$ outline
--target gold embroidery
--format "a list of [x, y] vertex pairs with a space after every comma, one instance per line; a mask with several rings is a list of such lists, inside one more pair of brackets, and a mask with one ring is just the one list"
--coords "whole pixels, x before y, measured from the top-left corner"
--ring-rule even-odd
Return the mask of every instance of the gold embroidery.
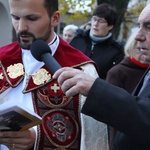
[[48, 73], [49, 72], [44, 69], [41, 69], [39, 70], [34, 74], [32, 76], [34, 84], [38, 85], [42, 84], [47, 81], [51, 79], [51, 75]]
[[4, 78], [2, 72], [0, 75], [0, 79], [3, 79]]
[[24, 74], [23, 65], [20, 63], [16, 63], [18, 64], [10, 65], [7, 69], [7, 71], [10, 78], [14, 79]]

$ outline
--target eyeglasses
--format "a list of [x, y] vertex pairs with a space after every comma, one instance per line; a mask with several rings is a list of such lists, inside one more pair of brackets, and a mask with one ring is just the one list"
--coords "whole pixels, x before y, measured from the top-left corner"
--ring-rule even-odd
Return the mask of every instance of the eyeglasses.
[[105, 20], [101, 19], [97, 19], [97, 18], [93, 16], [91, 19], [91, 20], [93, 23], [98, 22], [99, 24], [106, 23], [107, 23]]

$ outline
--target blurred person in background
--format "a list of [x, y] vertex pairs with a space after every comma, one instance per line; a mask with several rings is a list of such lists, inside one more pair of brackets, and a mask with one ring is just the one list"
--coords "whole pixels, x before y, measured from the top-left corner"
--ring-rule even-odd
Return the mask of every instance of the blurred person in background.
[[[136, 33], [134, 34], [132, 34], [128, 39], [125, 45], [124, 52], [125, 50], [125, 58], [118, 64], [112, 68], [108, 71], [106, 80], [113, 84], [114, 85], [118, 86], [126, 90], [130, 93], [132, 93], [135, 87], [146, 70], [149, 66], [150, 60], [150, 55], [146, 56], [144, 56], [148, 54], [146, 52], [146, 54], [142, 51], [141, 50], [139, 46], [139, 42], [135, 40]], [[149, 58], [149, 62], [148, 64], [148, 59], [145, 60], [145, 57]]]
[[107, 71], [111, 68], [117, 64], [124, 58], [124, 54], [123, 47], [120, 43], [113, 39], [112, 30], [117, 20], [117, 10], [110, 5], [105, 3], [97, 6], [94, 11], [91, 20], [91, 26], [89, 31], [83, 32], [78, 31], [78, 32], [71, 42], [70, 45], [80, 50], [90, 58], [94, 61], [95, 61], [98, 66], [99, 70], [99, 75], [102, 79], [106, 79]]
[[79, 27], [73, 24], [68, 24], [70, 25], [65, 26], [63, 30], [63, 39], [68, 43], [70, 43], [74, 37], [75, 35], [75, 33], [78, 28]]
[[91, 21], [90, 21], [86, 23], [82, 25], [81, 25], [79, 29], [82, 29], [84, 31], [90, 30], [91, 26]]

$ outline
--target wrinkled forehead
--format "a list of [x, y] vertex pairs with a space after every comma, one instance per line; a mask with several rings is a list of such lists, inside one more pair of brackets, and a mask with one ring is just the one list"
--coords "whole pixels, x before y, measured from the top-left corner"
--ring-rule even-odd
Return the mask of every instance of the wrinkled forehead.
[[139, 23], [142, 22], [150, 20], [150, 4], [148, 4], [142, 11], [139, 16], [138, 21]]

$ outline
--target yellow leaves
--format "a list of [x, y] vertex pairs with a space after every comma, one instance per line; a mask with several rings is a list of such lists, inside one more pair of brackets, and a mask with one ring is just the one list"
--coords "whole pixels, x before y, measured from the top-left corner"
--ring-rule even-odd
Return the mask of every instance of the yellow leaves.
[[128, 16], [131, 17], [135, 17], [133, 16], [137, 17], [145, 6], [146, 6], [146, 1], [137, 0], [137, 2], [135, 4], [128, 8], [128, 10], [126, 14], [126, 18]]
[[75, 20], [82, 20], [89, 21], [90, 15], [91, 17], [91, 12], [93, 12], [94, 6], [95, 8], [96, 0], [59, 0], [59, 8], [61, 15], [66, 15], [66, 14], [69, 16], [65, 18], [65, 21], [69, 22], [73, 22]]
[[137, 20], [139, 16], [139, 14], [140, 14], [142, 10], [146, 5], [147, 0], [141, 0], [143, 1], [139, 0], [136, 0], [136, 3], [133, 4], [129, 7], [128, 8], [125, 14], [124, 15], [125, 21], [124, 19], [124, 24], [123, 33], [128, 33], [128, 32], [130, 33], [132, 28], [138, 27], [137, 26]]

